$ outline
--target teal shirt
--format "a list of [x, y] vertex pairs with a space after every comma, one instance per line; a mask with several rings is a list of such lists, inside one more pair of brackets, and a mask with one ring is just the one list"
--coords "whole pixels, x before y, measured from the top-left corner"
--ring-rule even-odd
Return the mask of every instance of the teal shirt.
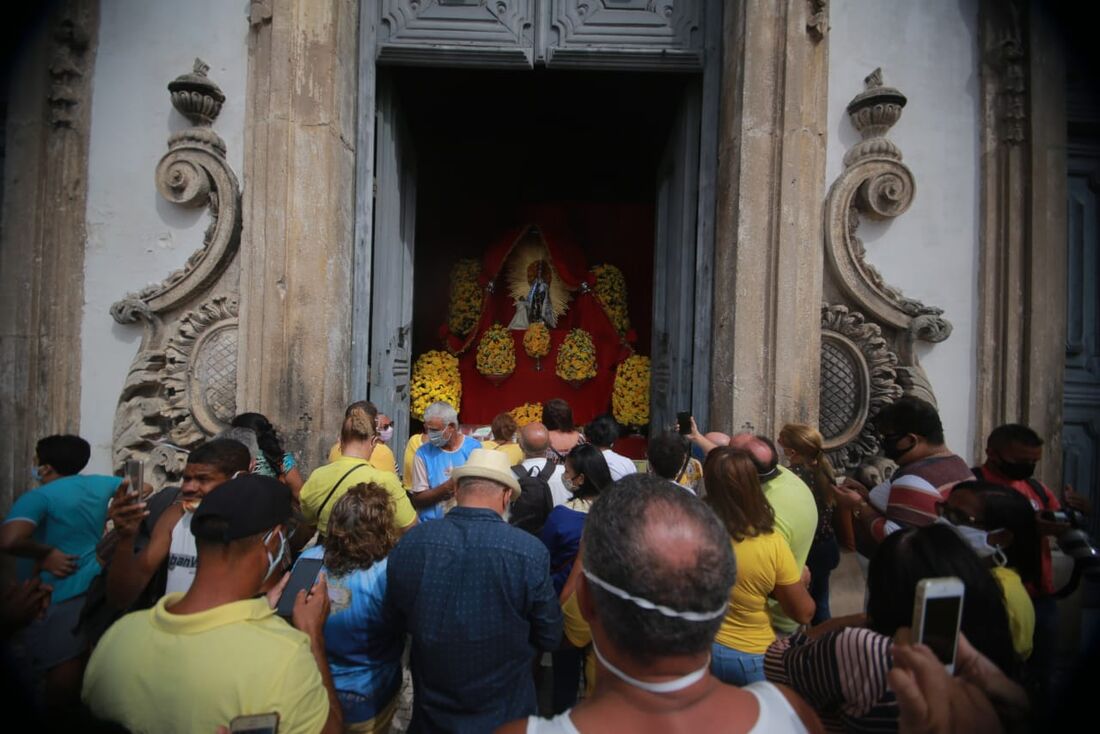
[[[788, 543], [800, 573], [805, 564], [818, 524], [817, 506], [811, 490], [798, 476], [781, 465], [778, 476], [763, 484], [763, 490], [775, 513], [775, 529]], [[777, 601], [769, 597], [768, 606], [773, 628], [788, 633], [797, 630], [798, 623], [784, 615]]]
[[92, 580], [102, 570], [95, 556], [95, 549], [104, 532], [108, 503], [121, 482], [119, 477], [92, 475], [72, 475], [55, 480], [23, 494], [14, 504], [6, 521], [25, 520], [35, 524], [34, 538], [37, 542], [57, 548], [63, 552], [77, 557], [77, 570], [68, 577], [60, 579], [46, 572], [40, 572], [41, 581], [53, 587], [51, 603], [55, 604], [85, 593]]

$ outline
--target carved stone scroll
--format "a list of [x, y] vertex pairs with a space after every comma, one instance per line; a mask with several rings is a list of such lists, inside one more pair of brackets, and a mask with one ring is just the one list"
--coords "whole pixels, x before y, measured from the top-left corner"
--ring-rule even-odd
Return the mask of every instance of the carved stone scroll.
[[143, 337], [120, 396], [114, 424], [113, 457], [116, 467], [131, 457], [143, 458], [152, 467], [148, 480], [156, 486], [179, 476], [187, 450], [227, 426], [236, 410], [237, 318], [237, 285], [227, 272], [238, 250], [241, 228], [240, 186], [227, 161], [225, 143], [211, 128], [226, 98], [217, 85], [205, 76], [209, 67], [197, 58], [193, 70], [168, 84], [173, 106], [194, 125], [169, 137], [168, 151], [157, 164], [155, 183], [160, 194], [170, 202], [187, 207], [206, 207], [211, 218], [201, 245], [188, 259], [183, 268], [168, 275], [162, 282], [125, 297], [111, 306], [111, 315], [119, 324], [144, 323]]
[[[856, 232], [863, 217], [878, 220], [892, 219], [907, 211], [915, 194], [915, 179], [910, 169], [902, 161], [902, 151], [885, 135], [900, 118], [907, 99], [899, 90], [884, 85], [880, 68], [865, 79], [865, 89], [851, 100], [846, 110], [862, 139], [844, 154], [844, 170], [830, 188], [825, 207], [825, 246], [829, 291], [848, 304], [828, 306], [823, 310], [822, 393], [820, 423], [837, 466], [852, 469], [878, 451], [877, 439], [866, 423], [879, 408], [905, 394], [936, 404], [934, 391], [918, 360], [915, 347], [918, 341], [937, 343], [949, 338], [952, 328], [939, 309], [903, 295], [899, 289], [888, 284], [876, 268], [867, 261], [865, 249]], [[842, 385], [858, 376], [848, 377], [843, 368], [844, 360], [879, 364], [878, 378], [868, 372], [868, 379], [878, 387], [862, 393], [854, 390], [828, 405], [825, 398], [832, 382]], [[842, 425], [846, 430], [830, 435], [826, 428]], [[856, 355], [852, 345], [874, 345]], [[863, 335], [853, 340], [852, 333]]]

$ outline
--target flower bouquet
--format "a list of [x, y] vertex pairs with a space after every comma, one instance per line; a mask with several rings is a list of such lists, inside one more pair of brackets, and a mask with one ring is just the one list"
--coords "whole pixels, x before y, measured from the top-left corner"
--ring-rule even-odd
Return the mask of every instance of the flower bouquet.
[[636, 429], [649, 423], [650, 413], [650, 361], [647, 356], [633, 355], [618, 365], [612, 395], [612, 412], [615, 419], [622, 424]]
[[446, 402], [459, 411], [461, 407], [462, 385], [457, 358], [447, 352], [439, 351], [429, 351], [418, 357], [413, 366], [410, 389], [411, 399], [411, 413], [417, 420], [422, 420], [424, 411], [432, 403], [440, 401]]
[[628, 309], [626, 280], [620, 269], [610, 264], [601, 264], [591, 269], [596, 278], [595, 292], [610, 320], [621, 336], [625, 336], [630, 328]]
[[550, 345], [550, 333], [546, 326], [543, 322], [539, 321], [532, 324], [528, 327], [524, 335], [523, 341], [524, 349], [527, 355], [535, 360], [535, 370], [541, 370], [541, 358], [545, 356], [549, 353]]
[[450, 276], [450, 292], [448, 318], [448, 327], [453, 334], [464, 337], [476, 326], [480, 318], [483, 294], [478, 279], [480, 272], [480, 263], [474, 259], [461, 259], [453, 266]]
[[556, 360], [556, 374], [575, 388], [579, 388], [582, 384], [596, 375], [596, 351], [591, 335], [583, 329], [576, 328], [571, 330], [558, 348]]
[[515, 345], [510, 331], [497, 322], [482, 335], [479, 342], [476, 357], [476, 367], [479, 373], [495, 384], [499, 384], [509, 377], [515, 369]]
[[543, 413], [543, 407], [541, 403], [537, 402], [533, 403], [525, 403], [512, 409], [509, 414], [516, 422], [518, 429], [532, 422], [541, 422]]

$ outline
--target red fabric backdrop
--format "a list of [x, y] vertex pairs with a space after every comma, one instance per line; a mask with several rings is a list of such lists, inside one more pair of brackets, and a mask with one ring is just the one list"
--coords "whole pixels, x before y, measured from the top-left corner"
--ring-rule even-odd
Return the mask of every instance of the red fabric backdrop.
[[[553, 398], [562, 398], [571, 404], [576, 423], [582, 424], [609, 410], [616, 366], [632, 353], [630, 346], [621, 338], [592, 289], [594, 282], [581, 251], [554, 217], [547, 216], [537, 223], [550, 252], [557, 275], [569, 286], [577, 288], [568, 309], [551, 332], [550, 353], [541, 359], [542, 370], [535, 370], [535, 360], [527, 356], [522, 343], [524, 331], [511, 331], [515, 344], [516, 368], [504, 382], [495, 385], [476, 370], [476, 351], [481, 335], [496, 322], [507, 326], [515, 312], [514, 302], [500, 276], [508, 255], [529, 227], [525, 226], [508, 231], [484, 254], [482, 284], [493, 282], [492, 292], [486, 292], [480, 322], [466, 339], [454, 336], [443, 324], [440, 332], [450, 350], [458, 354], [463, 387], [461, 421], [470, 424], [487, 424], [499, 413], [527, 402], [545, 402]], [[582, 328], [590, 334], [596, 347], [597, 375], [575, 388], [555, 374], [556, 350], [572, 328]]]

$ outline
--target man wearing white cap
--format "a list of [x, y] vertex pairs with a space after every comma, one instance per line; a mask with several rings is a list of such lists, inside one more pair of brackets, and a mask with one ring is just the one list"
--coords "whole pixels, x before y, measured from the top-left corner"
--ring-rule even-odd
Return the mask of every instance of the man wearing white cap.
[[411, 667], [414, 686], [414, 706], [409, 731], [486, 732], [509, 720], [537, 713], [532, 661], [538, 653], [558, 648], [563, 618], [549, 575], [549, 558], [545, 546], [533, 536], [503, 521], [511, 503], [521, 490], [504, 452], [476, 448], [464, 465], [454, 468], [457, 506], [438, 521], [414, 527], [388, 555], [386, 611], [412, 636]]

